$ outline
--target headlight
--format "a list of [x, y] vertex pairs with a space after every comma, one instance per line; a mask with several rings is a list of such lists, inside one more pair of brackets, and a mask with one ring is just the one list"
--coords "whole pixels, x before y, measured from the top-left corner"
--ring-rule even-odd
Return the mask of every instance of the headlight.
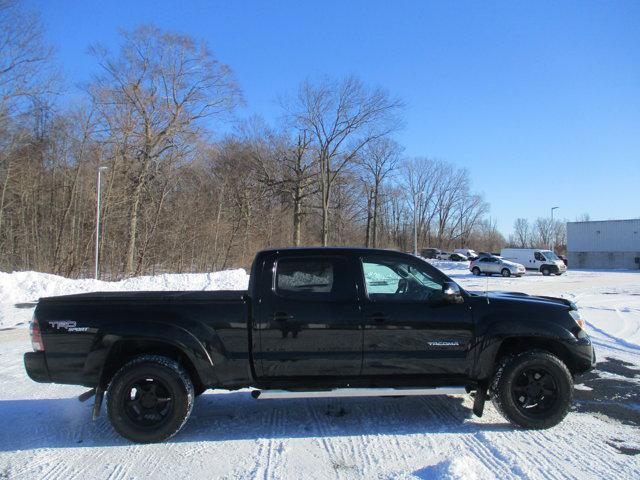
[[585, 321], [582, 317], [580, 313], [577, 309], [573, 309], [569, 311], [570, 316], [572, 317], [578, 326], [582, 329], [584, 329], [585, 325]]

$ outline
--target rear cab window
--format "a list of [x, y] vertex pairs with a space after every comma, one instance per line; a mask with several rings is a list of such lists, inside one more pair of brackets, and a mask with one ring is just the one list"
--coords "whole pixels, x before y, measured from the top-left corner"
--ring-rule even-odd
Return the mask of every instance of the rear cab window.
[[321, 257], [309, 256], [307, 257], [281, 257], [276, 262], [272, 288], [275, 295], [302, 300], [306, 299], [313, 300], [334, 301], [350, 299], [355, 299], [355, 285], [352, 274], [349, 270], [347, 258], [341, 257]]

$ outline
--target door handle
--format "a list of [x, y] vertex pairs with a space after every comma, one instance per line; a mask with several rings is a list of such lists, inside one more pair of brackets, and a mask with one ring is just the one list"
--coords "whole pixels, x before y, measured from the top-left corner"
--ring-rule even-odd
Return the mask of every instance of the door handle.
[[285, 322], [289, 320], [293, 320], [294, 316], [286, 313], [287, 312], [276, 312], [272, 314], [272, 319], [275, 321]]
[[382, 312], [376, 312], [371, 314], [366, 317], [368, 320], [373, 321], [378, 323], [382, 323], [389, 320], [389, 317]]

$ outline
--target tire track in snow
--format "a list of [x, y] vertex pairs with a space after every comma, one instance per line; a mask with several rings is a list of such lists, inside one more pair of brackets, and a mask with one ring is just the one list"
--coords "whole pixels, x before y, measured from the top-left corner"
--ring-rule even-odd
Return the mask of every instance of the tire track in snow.
[[59, 461], [54, 464], [54, 466], [44, 473], [40, 478], [42, 480], [47, 480], [61, 478], [67, 478], [73, 469], [67, 464], [65, 460], [59, 458]]
[[276, 470], [281, 462], [281, 456], [283, 449], [282, 430], [284, 423], [284, 411], [276, 405], [268, 414], [265, 431], [266, 439], [261, 439], [258, 453], [256, 456], [256, 463], [252, 471], [251, 478], [260, 478], [264, 480], [268, 480], [280, 477], [276, 474]]
[[[316, 435], [314, 438], [314, 443], [320, 443], [321, 448], [327, 455], [330, 464], [333, 468], [335, 472], [336, 478], [343, 478], [342, 472], [337, 468], [344, 460], [336, 449], [335, 439], [328, 440], [329, 433], [326, 427], [326, 421], [321, 418], [318, 410], [321, 403], [312, 399], [306, 399], [305, 403], [311, 419]], [[331, 406], [331, 400], [329, 400], [326, 405]]]
[[[490, 449], [478, 439], [472, 428], [469, 428], [469, 433], [459, 434], [460, 442], [477, 460], [491, 471], [499, 474], [497, 477], [501, 479], [510, 479], [527, 478], [522, 471], [520, 475], [513, 475], [514, 467], [502, 454], [498, 449]], [[452, 413], [451, 409], [446, 406], [445, 399], [423, 397], [419, 397], [432, 413], [434, 418], [441, 419], [440, 424], [441, 429], [450, 430], [453, 423], [460, 423], [460, 419]], [[450, 401], [452, 399], [447, 396]]]

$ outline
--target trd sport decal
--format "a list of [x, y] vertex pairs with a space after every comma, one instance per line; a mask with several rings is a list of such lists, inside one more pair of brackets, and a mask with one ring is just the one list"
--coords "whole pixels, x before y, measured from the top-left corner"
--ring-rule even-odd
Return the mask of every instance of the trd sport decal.
[[73, 321], [67, 321], [61, 320], [59, 321], [50, 321], [48, 322], [53, 328], [66, 330], [70, 332], [85, 332], [89, 330], [89, 327], [77, 327], [77, 322]]

